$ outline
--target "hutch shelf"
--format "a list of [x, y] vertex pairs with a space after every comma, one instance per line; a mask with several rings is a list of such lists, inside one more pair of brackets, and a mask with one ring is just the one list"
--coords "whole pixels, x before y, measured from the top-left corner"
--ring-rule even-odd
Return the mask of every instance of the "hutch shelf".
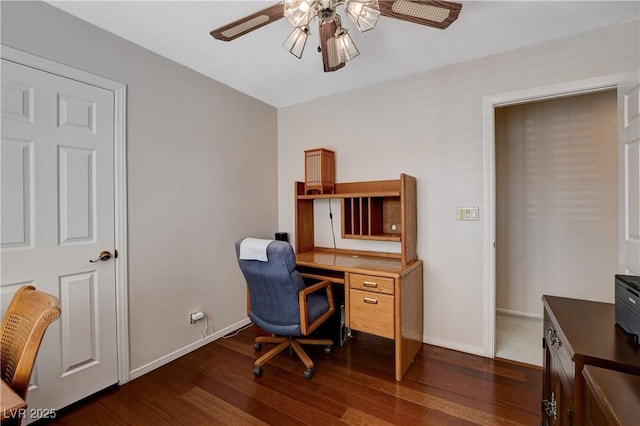
[[[394, 180], [336, 183], [332, 194], [306, 194], [305, 183], [295, 182], [296, 214], [296, 253], [302, 253], [314, 250], [313, 201], [317, 199], [330, 198], [341, 200], [342, 238], [349, 239], [392, 241], [401, 243], [401, 253], [397, 255], [404, 266], [417, 259], [416, 246], [417, 219], [416, 214], [416, 178], [402, 173], [400, 179]], [[387, 255], [393, 257], [393, 253]]]

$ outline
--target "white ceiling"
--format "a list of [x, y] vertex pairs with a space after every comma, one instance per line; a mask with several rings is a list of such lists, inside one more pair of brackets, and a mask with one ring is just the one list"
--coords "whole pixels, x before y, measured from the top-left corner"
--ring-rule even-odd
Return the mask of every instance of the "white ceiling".
[[462, 1], [463, 6], [458, 20], [444, 31], [382, 16], [375, 29], [361, 35], [339, 9], [361, 55], [339, 70], [331, 73], [323, 73], [321, 56], [316, 50], [318, 43], [317, 30], [314, 26], [301, 61], [280, 47], [291, 30], [288, 20], [282, 19], [230, 42], [215, 40], [208, 33], [214, 29], [276, 3], [278, 0], [264, 1], [56, 1], [50, 4], [108, 31], [276, 107], [281, 107], [380, 83], [413, 74], [595, 29], [595, 28], [640, 19], [640, 1]]

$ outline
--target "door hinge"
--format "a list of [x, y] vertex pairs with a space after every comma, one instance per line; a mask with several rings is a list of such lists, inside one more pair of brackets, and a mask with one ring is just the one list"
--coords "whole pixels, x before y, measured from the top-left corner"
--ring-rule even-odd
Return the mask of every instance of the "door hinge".
[[[542, 348], [545, 349], [546, 349], [546, 340], [543, 336], [542, 338]], [[116, 253], [116, 258], [117, 256], [117, 251]]]

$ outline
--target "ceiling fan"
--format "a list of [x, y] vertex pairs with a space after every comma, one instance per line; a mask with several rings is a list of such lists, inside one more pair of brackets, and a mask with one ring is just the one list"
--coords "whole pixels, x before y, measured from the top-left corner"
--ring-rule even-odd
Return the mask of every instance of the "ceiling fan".
[[322, 55], [324, 71], [329, 72], [345, 67], [346, 62], [360, 54], [348, 33], [342, 25], [341, 17], [337, 12], [338, 7], [343, 7], [345, 12], [362, 33], [374, 28], [380, 15], [440, 29], [445, 29], [458, 18], [462, 5], [458, 3], [443, 1], [405, 0], [284, 0], [279, 3], [211, 31], [210, 33], [214, 38], [224, 41], [230, 41], [268, 24], [276, 21], [283, 17], [287, 17], [294, 29], [283, 44], [284, 48], [300, 59], [310, 33], [309, 25], [314, 18], [318, 18], [320, 43], [318, 50]]

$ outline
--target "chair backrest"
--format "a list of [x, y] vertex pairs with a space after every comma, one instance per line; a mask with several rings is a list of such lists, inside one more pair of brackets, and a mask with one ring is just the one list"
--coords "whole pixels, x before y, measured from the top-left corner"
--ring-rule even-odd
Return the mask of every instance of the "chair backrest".
[[1, 378], [20, 396], [25, 400], [33, 367], [44, 334], [48, 326], [60, 316], [60, 310], [57, 298], [49, 294], [37, 290], [32, 286], [25, 285], [18, 289], [12, 299], [2, 320], [0, 351], [0, 370]]
[[287, 242], [274, 240], [266, 248], [267, 257], [268, 261], [250, 260], [240, 259], [240, 246], [243, 240], [238, 240], [236, 244], [236, 252], [240, 268], [245, 278], [248, 287], [250, 300], [250, 309], [249, 316], [258, 326], [268, 332], [283, 335], [300, 335], [300, 312], [298, 292], [305, 287], [303, 279], [295, 269], [296, 265], [295, 256], [291, 244]]

